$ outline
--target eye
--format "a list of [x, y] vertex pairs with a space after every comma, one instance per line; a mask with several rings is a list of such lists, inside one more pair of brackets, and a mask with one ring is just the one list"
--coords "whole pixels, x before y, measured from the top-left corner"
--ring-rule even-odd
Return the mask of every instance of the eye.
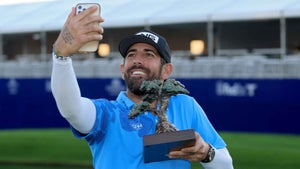
[[128, 54], [127, 52], [126, 58], [134, 57], [135, 55], [135, 53], [133, 52], [129, 52]]
[[146, 51], [146, 56], [151, 57], [155, 57], [155, 54], [152, 52], [148, 51], [147, 53]]

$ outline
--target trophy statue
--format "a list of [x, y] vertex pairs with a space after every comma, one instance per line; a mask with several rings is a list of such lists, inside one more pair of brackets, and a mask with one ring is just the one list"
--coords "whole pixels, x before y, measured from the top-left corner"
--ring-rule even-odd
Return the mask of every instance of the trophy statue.
[[[128, 117], [133, 118], [145, 112], [152, 112], [158, 116], [159, 121], [156, 125], [156, 133], [151, 135], [147, 135], [143, 137], [144, 149], [144, 162], [146, 163], [166, 160], [170, 160], [168, 157], [168, 152], [176, 150], [180, 150], [181, 148], [193, 146], [195, 143], [195, 135], [193, 129], [183, 130], [179, 131], [173, 124], [168, 121], [166, 113], [170, 97], [179, 94], [188, 94], [190, 91], [186, 90], [184, 85], [174, 79], [168, 79], [163, 82], [159, 80], [148, 81], [144, 81], [141, 86], [140, 89], [145, 92], [145, 95], [140, 103], [135, 105], [132, 109]], [[155, 109], [151, 109], [150, 105], [155, 101], [157, 101], [157, 105]]]

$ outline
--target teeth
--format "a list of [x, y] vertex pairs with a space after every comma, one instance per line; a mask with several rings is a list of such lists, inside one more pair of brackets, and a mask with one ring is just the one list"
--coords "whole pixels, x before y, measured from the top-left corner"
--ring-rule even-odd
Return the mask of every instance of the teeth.
[[145, 73], [140, 71], [139, 71], [135, 71], [131, 74], [136, 75], [141, 75]]

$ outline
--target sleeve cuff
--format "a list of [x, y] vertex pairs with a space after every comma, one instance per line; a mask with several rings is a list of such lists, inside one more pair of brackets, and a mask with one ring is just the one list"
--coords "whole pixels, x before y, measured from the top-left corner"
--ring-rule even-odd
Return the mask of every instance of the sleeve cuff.
[[65, 62], [71, 62], [72, 58], [69, 56], [57, 56], [54, 51], [52, 53], [53, 61], [64, 63]]

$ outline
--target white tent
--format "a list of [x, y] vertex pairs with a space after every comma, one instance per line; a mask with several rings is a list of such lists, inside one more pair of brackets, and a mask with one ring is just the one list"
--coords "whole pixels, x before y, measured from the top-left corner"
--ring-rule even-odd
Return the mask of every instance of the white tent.
[[[229, 5], [228, 5], [214, 14], [212, 14], [212, 20], [217, 21], [221, 21], [242, 20], [250, 20], [273, 19], [277, 19], [281, 17], [299, 17], [300, 15], [300, 1], [298, 0], [245, 0], [241, 1], [234, 1]], [[293, 10], [297, 11], [298, 12], [289, 13]]]
[[286, 18], [293, 17], [300, 17], [300, 0], [244, 0], [240, 1], [234, 0], [151, 0], [55, 0], [45, 2], [9, 5], [0, 6], [0, 34], [14, 33], [48, 31], [60, 30], [64, 23], [72, 7], [79, 2], [97, 2], [101, 4], [102, 10], [101, 14], [105, 20], [103, 26], [107, 28], [116, 27], [123, 27], [142, 26], [166, 24], [194, 22], [221, 21], [247, 20], [270, 19], [278, 19], [282, 17]]

